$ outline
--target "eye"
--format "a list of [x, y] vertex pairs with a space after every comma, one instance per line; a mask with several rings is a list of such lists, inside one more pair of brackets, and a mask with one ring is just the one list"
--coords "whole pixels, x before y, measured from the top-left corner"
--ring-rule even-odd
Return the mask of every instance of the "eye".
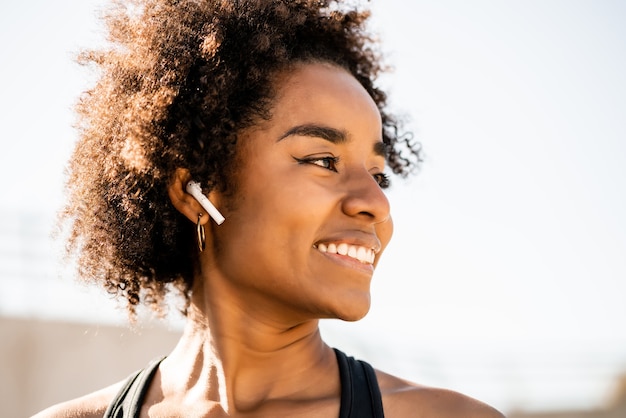
[[383, 189], [390, 187], [390, 179], [388, 175], [383, 173], [378, 173], [373, 175], [374, 178], [377, 182], [379, 186]]
[[293, 157], [298, 163], [303, 164], [307, 164], [316, 165], [331, 171], [337, 172], [337, 165], [339, 161], [339, 157], [328, 156], [324, 157], [309, 157], [300, 159], [300, 158]]

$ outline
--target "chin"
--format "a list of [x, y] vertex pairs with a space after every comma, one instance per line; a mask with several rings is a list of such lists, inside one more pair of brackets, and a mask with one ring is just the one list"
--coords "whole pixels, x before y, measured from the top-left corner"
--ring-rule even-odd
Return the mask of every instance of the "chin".
[[359, 320], [365, 317], [369, 311], [371, 306], [370, 301], [369, 294], [366, 300], [357, 301], [353, 300], [336, 309], [334, 317], [341, 320], [349, 322], [354, 322]]
[[362, 319], [366, 316], [367, 312], [365, 312], [359, 315], [354, 315], [338, 317], [337, 319], [348, 322], [354, 322], [358, 321]]

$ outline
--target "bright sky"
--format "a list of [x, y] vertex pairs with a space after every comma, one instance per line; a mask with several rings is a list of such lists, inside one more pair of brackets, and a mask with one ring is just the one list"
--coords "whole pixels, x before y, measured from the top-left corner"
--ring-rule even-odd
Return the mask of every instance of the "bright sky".
[[[377, 272], [373, 288], [373, 306], [370, 315], [358, 324], [324, 324], [329, 339], [342, 346], [354, 345], [352, 353], [370, 359], [380, 367], [422, 382], [453, 387], [505, 408], [520, 406], [542, 407], [593, 406], [600, 402], [616, 376], [626, 371], [626, 216], [626, 4], [620, 1], [551, 0], [547, 1], [373, 0], [375, 22], [396, 72], [385, 80], [392, 89], [392, 103], [412, 117], [411, 127], [424, 147], [427, 159], [420, 175], [406, 183], [396, 180], [390, 195], [396, 228], [395, 236]], [[27, 213], [51, 220], [61, 198], [62, 169], [74, 137], [70, 107], [86, 82], [86, 73], [74, 64], [71, 55], [82, 46], [93, 46], [99, 36], [94, 11], [102, 0], [56, 1], [33, 0], [28, 2], [3, 2], [0, 6], [0, 54], [2, 58], [0, 106], [1, 137], [0, 168], [4, 180], [1, 213]], [[31, 314], [77, 317], [90, 312], [88, 302], [73, 312], [64, 284], [53, 282], [43, 287], [60, 295], [48, 310], [33, 305]], [[0, 297], [0, 311], [21, 310]], [[102, 312], [91, 308], [93, 317], [103, 321]], [[1, 283], [0, 293], [11, 294], [7, 284]]]

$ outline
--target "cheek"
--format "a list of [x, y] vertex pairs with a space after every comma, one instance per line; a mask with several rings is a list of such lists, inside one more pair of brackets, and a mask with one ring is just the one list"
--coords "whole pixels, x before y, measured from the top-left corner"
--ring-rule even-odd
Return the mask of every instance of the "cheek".
[[378, 224], [376, 228], [376, 232], [381, 242], [381, 253], [386, 247], [390, 241], [393, 234], [393, 221], [390, 215], [387, 221]]
[[[278, 189], [269, 184], [264, 188], [259, 186], [255, 192], [242, 196], [230, 205], [231, 210], [226, 217], [224, 224], [216, 228], [216, 242], [217, 256], [226, 262], [233, 262], [233, 260], [254, 260], [258, 268], [274, 264], [280, 259], [286, 265], [295, 254], [299, 254], [298, 249], [304, 250], [309, 248], [314, 242], [311, 224], [316, 208], [306, 198], [306, 194], [297, 195], [301, 190], [296, 191], [285, 188]], [[286, 257], [289, 253], [292, 257]]]

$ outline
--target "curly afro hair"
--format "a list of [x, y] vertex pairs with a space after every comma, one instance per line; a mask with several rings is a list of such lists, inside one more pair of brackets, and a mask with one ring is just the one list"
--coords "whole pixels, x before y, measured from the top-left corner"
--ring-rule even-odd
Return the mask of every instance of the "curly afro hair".
[[328, 62], [346, 69], [360, 82], [378, 106], [383, 122], [383, 140], [388, 146], [387, 162], [394, 173], [405, 176], [414, 170], [421, 160], [419, 144], [413, 142], [410, 134], [401, 132], [399, 122], [386, 111], [386, 95], [373, 84], [383, 69], [376, 42], [364, 27], [369, 14], [333, 1], [317, 0], [115, 0], [102, 16], [108, 27], [108, 43], [104, 49], [82, 52], [79, 63], [96, 65], [100, 77], [93, 87], [81, 96], [77, 104], [79, 140], [69, 162], [67, 184], [68, 199], [60, 217], [68, 232], [68, 256], [77, 255], [79, 277], [105, 285], [109, 292], [125, 298], [131, 318], [139, 304], [144, 303], [161, 313], [168, 290], [177, 289], [189, 300], [198, 253], [195, 247], [195, 227], [173, 207], [167, 194], [167, 187], [176, 167], [188, 168], [193, 178], [201, 180], [205, 193], [214, 188], [225, 191], [233, 187], [229, 182], [238, 134], [260, 118], [270, 119], [273, 89], [272, 78], [296, 63]]

